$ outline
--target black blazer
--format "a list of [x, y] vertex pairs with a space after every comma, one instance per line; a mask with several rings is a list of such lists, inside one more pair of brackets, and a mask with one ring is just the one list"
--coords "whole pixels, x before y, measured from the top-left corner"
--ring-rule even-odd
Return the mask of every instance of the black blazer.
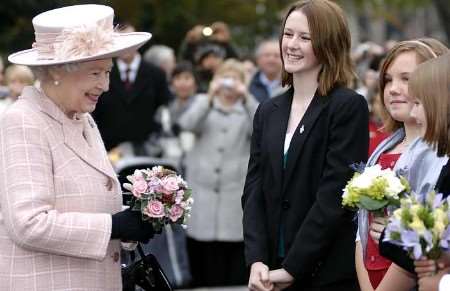
[[104, 93], [99, 100], [93, 115], [101, 134], [107, 150], [109, 150], [122, 142], [129, 141], [140, 143], [147, 139], [149, 134], [158, 130], [160, 128], [153, 118], [158, 107], [169, 102], [170, 93], [164, 71], [159, 68], [146, 62], [142, 59], [137, 72], [136, 78], [130, 91], [126, 91], [124, 82], [121, 79], [117, 64], [115, 63], [110, 76], [110, 86], [109, 91]]
[[283, 94], [260, 104], [255, 114], [250, 157], [242, 201], [244, 212], [243, 223], [246, 261], [248, 265], [258, 261], [265, 262], [271, 269], [277, 267], [278, 234], [281, 223], [283, 224], [286, 255], [281, 265], [303, 286], [310, 284], [314, 286], [328, 284], [355, 278], [354, 257], [356, 225], [353, 219], [354, 213], [344, 210], [341, 205], [342, 190], [353, 173], [349, 166], [356, 162], [366, 162], [368, 151], [368, 108], [365, 99], [350, 89], [340, 87], [333, 90], [326, 96], [315, 95], [293, 136], [288, 153], [286, 169], [283, 169], [283, 149], [293, 95], [293, 88]]

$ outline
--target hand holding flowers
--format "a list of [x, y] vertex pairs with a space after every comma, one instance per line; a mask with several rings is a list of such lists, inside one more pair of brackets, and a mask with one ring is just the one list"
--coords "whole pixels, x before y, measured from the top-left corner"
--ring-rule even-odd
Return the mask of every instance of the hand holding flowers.
[[432, 291], [437, 290], [439, 289], [439, 285], [442, 278], [442, 277], [450, 272], [450, 268], [446, 267], [448, 268], [439, 269], [439, 271], [436, 270], [435, 272], [424, 274], [421, 277], [419, 273], [418, 276], [419, 274], [418, 286], [418, 290], [421, 291]]
[[175, 172], [164, 168], [160, 166], [156, 166], [151, 169], [146, 169], [136, 170], [132, 176], [126, 177], [131, 183], [124, 184], [125, 188], [132, 192], [133, 196], [131, 209], [135, 211], [140, 211], [142, 214], [142, 219], [151, 223], [155, 232], [160, 232], [165, 224], [169, 224], [176, 223], [184, 226], [187, 218], [189, 217], [192, 206], [193, 200], [191, 196], [191, 189], [189, 189], [186, 182]]

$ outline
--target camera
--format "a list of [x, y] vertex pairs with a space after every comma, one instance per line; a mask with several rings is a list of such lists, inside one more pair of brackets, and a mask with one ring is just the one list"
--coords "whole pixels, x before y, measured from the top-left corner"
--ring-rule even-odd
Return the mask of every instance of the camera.
[[220, 81], [220, 86], [225, 89], [230, 89], [234, 87], [235, 85], [235, 81], [231, 78], [222, 78]]

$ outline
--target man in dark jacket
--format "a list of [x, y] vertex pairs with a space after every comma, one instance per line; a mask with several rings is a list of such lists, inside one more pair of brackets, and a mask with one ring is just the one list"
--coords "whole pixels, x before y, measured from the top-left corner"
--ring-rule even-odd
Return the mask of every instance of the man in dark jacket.
[[282, 66], [278, 41], [273, 39], [261, 41], [256, 50], [255, 55], [258, 70], [253, 77], [249, 85], [249, 91], [260, 103], [272, 97], [280, 94], [284, 91], [281, 86], [281, 66]]
[[[110, 77], [110, 89], [101, 97], [93, 114], [101, 134], [107, 150], [109, 150], [124, 142], [131, 142], [135, 155], [145, 155], [144, 143], [148, 139], [149, 135], [159, 130], [160, 126], [154, 119], [155, 112], [162, 105], [167, 104], [170, 98], [170, 93], [166, 77], [163, 71], [157, 67], [142, 60], [141, 55], [138, 52], [130, 54], [124, 55], [114, 61], [114, 65]], [[133, 26], [128, 26], [122, 31], [127, 32], [135, 31]]]

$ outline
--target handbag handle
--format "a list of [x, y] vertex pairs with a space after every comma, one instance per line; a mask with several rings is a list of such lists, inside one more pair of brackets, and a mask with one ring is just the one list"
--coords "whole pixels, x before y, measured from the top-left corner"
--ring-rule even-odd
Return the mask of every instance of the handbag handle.
[[138, 243], [137, 245], [137, 249], [139, 254], [142, 259], [146, 258], [145, 257], [145, 254], [142, 248], [141, 243]]
[[[151, 272], [146, 272], [147, 280], [149, 283], [151, 287], [156, 288], [159, 290], [173, 290], [167, 278], [162, 269], [158, 265], [156, 261], [157, 266], [152, 266], [152, 262], [151, 264], [152, 259], [148, 256], [146, 256], [143, 250], [141, 243], [137, 243], [137, 250], [141, 258], [142, 262], [146, 269], [150, 271]], [[160, 282], [156, 280], [158, 276]], [[163, 284], [160, 286], [156, 285], [158, 284]], [[164, 289], [160, 289], [162, 285]]]

